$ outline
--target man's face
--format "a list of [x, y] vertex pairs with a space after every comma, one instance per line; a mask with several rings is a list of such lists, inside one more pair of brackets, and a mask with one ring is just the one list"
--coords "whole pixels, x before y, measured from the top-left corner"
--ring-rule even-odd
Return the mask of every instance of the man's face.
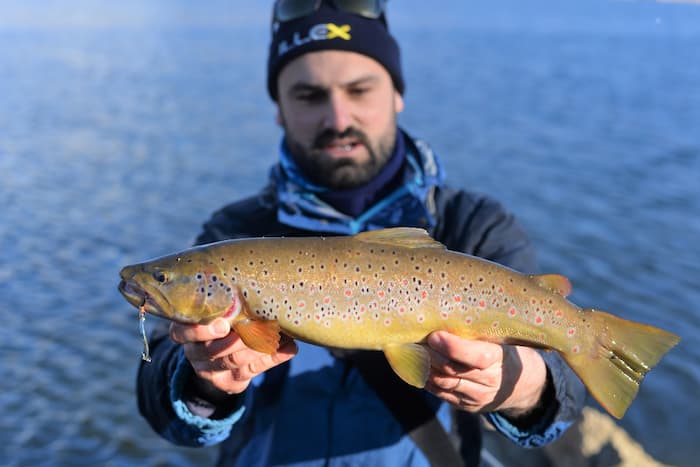
[[307, 177], [314, 183], [337, 189], [355, 187], [368, 182], [378, 173], [390, 157], [394, 147], [396, 136], [396, 116], [403, 108], [403, 101], [400, 94], [395, 90], [390, 76], [384, 67], [374, 60], [358, 53], [332, 50], [307, 53], [293, 60], [284, 67], [278, 78], [278, 122], [285, 130], [288, 149]]

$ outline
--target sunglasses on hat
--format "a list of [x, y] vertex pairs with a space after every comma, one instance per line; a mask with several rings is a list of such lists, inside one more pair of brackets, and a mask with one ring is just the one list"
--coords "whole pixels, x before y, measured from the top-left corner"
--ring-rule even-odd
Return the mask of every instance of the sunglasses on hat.
[[[323, 0], [276, 0], [273, 10], [273, 23], [280, 23], [295, 20], [309, 15], [318, 10], [323, 2]], [[328, 2], [332, 4], [339, 10], [358, 15], [370, 19], [376, 19], [380, 17], [384, 11], [387, 0], [331, 0]]]

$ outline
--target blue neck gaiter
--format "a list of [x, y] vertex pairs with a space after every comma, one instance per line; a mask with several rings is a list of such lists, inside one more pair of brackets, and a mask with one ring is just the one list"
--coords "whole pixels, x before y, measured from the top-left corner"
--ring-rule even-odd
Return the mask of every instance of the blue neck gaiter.
[[400, 129], [394, 152], [385, 166], [375, 178], [365, 185], [352, 189], [335, 191], [311, 182], [305, 177], [288, 152], [283, 140], [280, 146], [280, 160], [270, 170], [271, 181], [276, 187], [278, 202], [278, 220], [284, 224], [306, 230], [318, 232], [331, 232], [339, 234], [354, 234], [364, 230], [401, 226], [431, 228], [435, 222], [431, 197], [435, 187], [443, 182], [444, 176], [438, 159], [426, 143], [418, 139], [413, 139]]
[[342, 190], [329, 190], [318, 193], [318, 197], [339, 211], [352, 217], [357, 217], [378, 201], [396, 189], [401, 182], [400, 171], [405, 159], [405, 144], [401, 134], [398, 131], [394, 150], [389, 160], [376, 176], [366, 184], [358, 187]]

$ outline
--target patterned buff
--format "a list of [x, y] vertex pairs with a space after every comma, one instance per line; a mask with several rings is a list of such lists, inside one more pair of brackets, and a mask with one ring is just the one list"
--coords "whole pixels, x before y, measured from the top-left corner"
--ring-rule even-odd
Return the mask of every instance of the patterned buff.
[[280, 163], [272, 167], [270, 175], [272, 182], [276, 184], [279, 202], [278, 220], [287, 225], [307, 230], [345, 234], [353, 234], [366, 230], [398, 226], [410, 226], [431, 229], [436, 223], [430, 199], [436, 186], [442, 184], [444, 177], [443, 171], [437, 158], [427, 144], [419, 140], [412, 140], [401, 131], [399, 136], [404, 139], [405, 161], [397, 174], [398, 180], [396, 188], [385, 196], [375, 200], [360, 215], [352, 216], [341, 212], [323, 199], [331, 200], [327, 188], [315, 185], [306, 179], [285, 149], [284, 141], [280, 146]]

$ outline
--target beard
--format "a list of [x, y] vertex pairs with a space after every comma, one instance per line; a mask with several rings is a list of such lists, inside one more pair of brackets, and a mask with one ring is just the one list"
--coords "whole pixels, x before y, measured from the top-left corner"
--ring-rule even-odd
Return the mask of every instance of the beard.
[[[396, 135], [395, 129], [390, 134], [378, 141], [376, 147], [372, 146], [365, 133], [350, 126], [342, 132], [338, 132], [332, 129], [325, 129], [315, 137], [310, 150], [306, 150], [301, 142], [295, 140], [287, 131], [285, 137], [287, 147], [295, 162], [310, 181], [315, 184], [337, 190], [353, 188], [366, 184], [377, 175], [392, 156]], [[359, 161], [351, 157], [343, 158], [331, 157], [326, 155], [323, 148], [342, 138], [351, 138], [356, 140], [366, 148], [368, 155], [367, 160]]]

